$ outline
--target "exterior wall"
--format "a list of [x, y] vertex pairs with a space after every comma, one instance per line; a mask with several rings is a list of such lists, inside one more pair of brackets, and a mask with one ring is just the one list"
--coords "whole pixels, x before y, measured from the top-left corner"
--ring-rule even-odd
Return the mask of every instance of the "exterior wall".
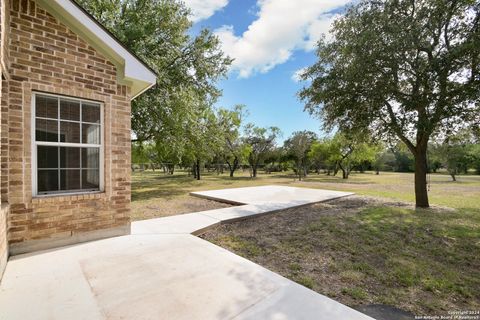
[[[8, 83], [8, 108], [2, 107], [2, 118], [6, 123], [7, 132], [2, 134], [2, 160], [8, 159], [7, 165], [2, 171], [2, 199], [8, 201], [10, 208], [8, 219], [8, 239], [11, 254], [15, 254], [88, 240], [129, 233], [130, 224], [130, 95], [128, 87], [117, 84], [116, 67], [32, 0], [10, 0], [10, 79]], [[34, 91], [46, 92], [100, 101], [104, 104], [104, 173], [105, 192], [79, 195], [32, 197], [31, 110], [31, 98]]]
[[[1, 112], [6, 106], [7, 93], [8, 87], [3, 79], [8, 79], [9, 77], [8, 71], [9, 59], [8, 50], [9, 32], [9, 0], [2, 0], [0, 4], [0, 73], [1, 77], [0, 82], [0, 137], [4, 127], [2, 123]], [[2, 203], [0, 196], [0, 281], [5, 269], [8, 257], [7, 226], [7, 218], [9, 207], [7, 203]], [[0, 164], [3, 165], [1, 154], [1, 147], [0, 150]], [[0, 187], [2, 182], [0, 173]]]
[[0, 62], [2, 73], [6, 72], [8, 64], [9, 59], [8, 46], [8, 39], [9, 39], [7, 26], [9, 25], [9, 4], [10, 0], [2, 0], [0, 6], [0, 45], [0, 49], [1, 57]]
[[7, 232], [7, 221], [8, 209], [8, 205], [1, 205], [0, 208], [0, 282], [6, 266], [8, 257], [8, 253]]

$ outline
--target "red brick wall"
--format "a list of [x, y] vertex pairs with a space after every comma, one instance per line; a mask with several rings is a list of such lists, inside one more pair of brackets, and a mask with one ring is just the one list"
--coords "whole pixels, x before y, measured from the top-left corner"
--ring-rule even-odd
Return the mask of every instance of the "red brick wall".
[[[9, 92], [7, 102], [9, 108], [2, 108], [2, 119], [6, 121], [7, 133], [2, 135], [2, 162], [5, 166], [2, 171], [2, 198], [8, 201], [11, 211], [8, 218], [8, 240], [13, 252], [31, 251], [25, 246], [35, 240], [44, 239], [43, 244], [56, 239], [62, 240], [78, 237], [85, 233], [114, 228], [126, 232], [130, 223], [129, 211], [130, 199], [130, 99], [129, 88], [117, 82], [115, 66], [93, 48], [57, 20], [32, 0], [11, 0], [10, 11], [11, 40], [9, 48], [11, 66], [8, 84]], [[31, 139], [31, 98], [34, 91], [39, 91], [101, 101], [104, 107], [104, 178], [105, 192], [94, 194], [42, 197], [32, 198]], [[98, 237], [102, 233], [96, 232], [93, 237]]]

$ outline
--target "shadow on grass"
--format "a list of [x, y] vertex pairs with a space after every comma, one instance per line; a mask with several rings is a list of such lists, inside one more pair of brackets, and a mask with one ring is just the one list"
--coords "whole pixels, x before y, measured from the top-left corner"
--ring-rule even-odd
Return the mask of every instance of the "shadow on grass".
[[[354, 197], [331, 202], [327, 205], [314, 205], [303, 208], [289, 209], [271, 216], [258, 218], [253, 222], [246, 221], [222, 226], [206, 238], [217, 244], [225, 246], [243, 256], [298, 282], [302, 281], [298, 275], [308, 280], [314, 290], [352, 306], [367, 303], [377, 303], [391, 305], [419, 314], [427, 314], [444, 310], [477, 310], [480, 305], [480, 208], [441, 209], [437, 208], [416, 210], [405, 204], [391, 202], [377, 203]], [[312, 262], [318, 267], [312, 268]]]

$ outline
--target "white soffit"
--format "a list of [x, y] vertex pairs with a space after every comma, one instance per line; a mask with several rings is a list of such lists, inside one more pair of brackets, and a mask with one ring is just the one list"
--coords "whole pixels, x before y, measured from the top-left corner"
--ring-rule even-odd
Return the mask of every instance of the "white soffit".
[[128, 50], [114, 37], [108, 32], [96, 21], [71, 0], [37, 0], [37, 2], [60, 21], [66, 25], [74, 32], [93, 47], [108, 58], [117, 68], [117, 76], [120, 83], [130, 86], [133, 99], [148, 89], [156, 83], [156, 74], [134, 55]]

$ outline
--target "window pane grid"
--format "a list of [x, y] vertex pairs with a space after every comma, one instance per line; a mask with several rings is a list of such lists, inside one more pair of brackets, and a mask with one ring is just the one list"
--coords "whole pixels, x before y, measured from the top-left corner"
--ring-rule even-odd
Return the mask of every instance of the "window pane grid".
[[[94, 191], [100, 190], [100, 161], [102, 142], [102, 136], [101, 105], [97, 103], [39, 94], [35, 96], [35, 148], [37, 164], [37, 182], [36, 189], [38, 194], [52, 194]], [[56, 122], [55, 127], [51, 126]]]
[[[101, 125], [97, 122], [95, 122], [81, 121], [73, 120], [61, 119], [62, 122], [80, 123], [86, 124], [97, 125]], [[55, 121], [59, 120], [57, 118], [53, 118], [43, 117], [36, 116], [36, 119], [43, 120], [48, 120]]]

